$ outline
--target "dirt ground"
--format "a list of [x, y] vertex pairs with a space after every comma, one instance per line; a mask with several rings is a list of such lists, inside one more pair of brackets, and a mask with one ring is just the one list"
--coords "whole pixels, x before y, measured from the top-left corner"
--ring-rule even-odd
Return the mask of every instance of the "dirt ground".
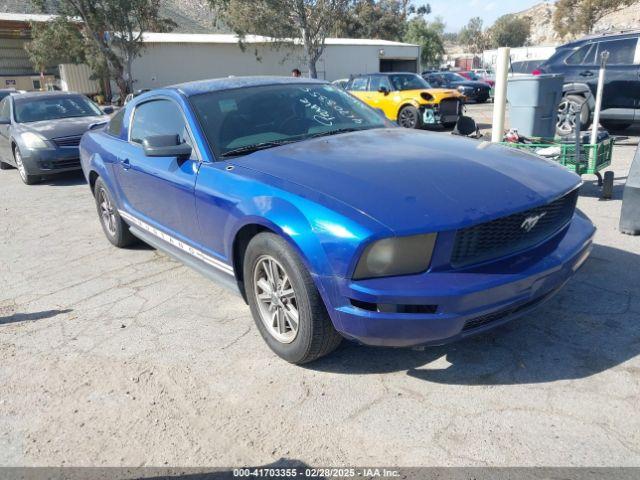
[[[0, 466], [81, 466], [225, 466], [272, 463], [281, 459], [301, 461], [309, 465], [469, 466], [473, 465], [640, 466], [640, 321], [640, 239], [617, 232], [622, 189], [640, 130], [615, 150], [615, 199], [599, 202], [595, 179], [587, 176], [578, 205], [599, 227], [593, 256], [568, 286], [542, 309], [493, 332], [457, 344], [420, 351], [369, 348], [346, 343], [334, 355], [303, 368], [289, 365], [275, 357], [262, 341], [244, 302], [148, 246], [121, 251], [112, 247], [102, 234], [91, 196], [80, 175], [68, 175], [30, 188], [22, 185], [15, 170], [0, 173]], [[490, 118], [490, 105], [470, 108], [476, 116]]]

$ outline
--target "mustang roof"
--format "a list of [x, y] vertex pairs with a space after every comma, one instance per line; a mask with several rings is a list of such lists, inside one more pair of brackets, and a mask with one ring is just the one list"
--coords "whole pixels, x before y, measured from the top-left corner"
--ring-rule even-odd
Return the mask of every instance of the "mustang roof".
[[167, 87], [179, 91], [187, 96], [191, 96], [214, 91], [219, 91], [240, 88], [272, 85], [295, 84], [326, 84], [326, 81], [317, 79], [274, 76], [248, 76], [246, 77], [231, 77], [196, 81], [174, 85]]

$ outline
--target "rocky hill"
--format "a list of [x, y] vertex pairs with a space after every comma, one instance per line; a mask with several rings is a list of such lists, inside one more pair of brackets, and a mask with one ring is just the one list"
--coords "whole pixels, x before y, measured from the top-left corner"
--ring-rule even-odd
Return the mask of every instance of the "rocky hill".
[[[162, 14], [166, 17], [171, 19], [178, 25], [175, 32], [202, 33], [225, 32], [226, 30], [223, 25], [216, 21], [215, 16], [209, 7], [208, 0], [162, 0]], [[33, 5], [30, 0], [0, 0], [0, 12], [13, 13], [41, 13]], [[56, 4], [56, 0], [48, 0], [48, 7], [49, 13], [55, 13]]]
[[[521, 17], [529, 16], [532, 22], [531, 35], [529, 43], [533, 45], [554, 45], [562, 42], [553, 27], [553, 15], [555, 11], [555, 6], [553, 1], [546, 1], [532, 7], [529, 9], [515, 14]], [[623, 30], [636, 28], [640, 28], [640, 0], [632, 5], [621, 9], [606, 16], [595, 24], [594, 32]]]

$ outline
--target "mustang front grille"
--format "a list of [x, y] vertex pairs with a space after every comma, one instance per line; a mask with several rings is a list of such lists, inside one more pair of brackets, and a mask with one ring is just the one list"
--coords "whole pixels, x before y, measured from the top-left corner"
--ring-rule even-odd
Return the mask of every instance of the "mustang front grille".
[[532, 247], [552, 236], [564, 227], [572, 218], [575, 210], [578, 194], [578, 188], [566, 195], [548, 204], [482, 224], [459, 230], [456, 234], [451, 262], [453, 268], [460, 268], [504, 257]]

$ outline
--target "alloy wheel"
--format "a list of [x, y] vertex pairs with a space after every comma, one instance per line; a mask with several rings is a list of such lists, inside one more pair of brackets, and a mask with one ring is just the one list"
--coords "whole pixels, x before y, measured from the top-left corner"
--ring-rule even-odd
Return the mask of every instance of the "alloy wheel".
[[24, 166], [21, 156], [20, 152], [17, 148], [14, 153], [14, 156], [19, 173], [22, 179], [26, 184], [28, 176], [28, 175]]
[[401, 127], [408, 128], [415, 128], [418, 119], [413, 110], [406, 108], [400, 112], [399, 119], [399, 123]]
[[101, 219], [104, 225], [108, 232], [112, 236], [116, 236], [116, 220], [115, 211], [110, 200], [108, 195], [105, 190], [101, 188], [98, 193]]
[[561, 101], [558, 107], [557, 130], [562, 135], [567, 135], [573, 132], [576, 126], [576, 120], [581, 113], [582, 109], [582, 106], [576, 102], [566, 98]]
[[267, 330], [279, 342], [287, 344], [293, 342], [298, 334], [299, 326], [299, 319], [298, 304], [293, 286], [287, 273], [281, 264], [269, 255], [263, 255], [257, 260], [254, 270], [253, 284], [261, 319]]

